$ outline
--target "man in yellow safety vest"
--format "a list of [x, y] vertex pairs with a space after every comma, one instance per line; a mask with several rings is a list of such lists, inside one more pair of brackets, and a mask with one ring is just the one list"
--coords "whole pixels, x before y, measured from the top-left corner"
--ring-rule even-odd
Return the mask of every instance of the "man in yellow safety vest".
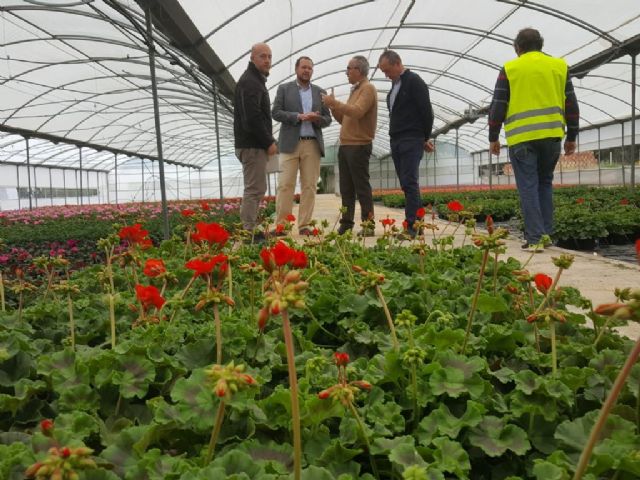
[[542, 52], [543, 39], [537, 29], [527, 28], [520, 31], [513, 43], [518, 58], [506, 63], [499, 73], [489, 114], [489, 132], [490, 152], [497, 156], [500, 152], [499, 134], [503, 123], [510, 158], [518, 188], [525, 229], [523, 249], [539, 251], [545, 247], [553, 230], [553, 210], [552, 189], [553, 173], [559, 158], [562, 138], [566, 135], [564, 150], [565, 155], [574, 154], [576, 147], [576, 138], [579, 127], [579, 107], [568, 72], [568, 66], [563, 59], [552, 57]]

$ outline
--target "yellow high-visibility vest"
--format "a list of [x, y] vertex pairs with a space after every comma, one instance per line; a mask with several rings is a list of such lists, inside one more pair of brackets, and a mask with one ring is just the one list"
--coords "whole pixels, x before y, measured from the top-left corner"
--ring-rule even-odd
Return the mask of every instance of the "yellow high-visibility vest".
[[564, 116], [565, 102], [565, 88], [568, 71], [567, 64], [563, 59], [552, 57], [538, 51], [523, 53], [520, 57], [508, 62], [504, 65], [510, 88], [510, 98], [504, 125], [507, 144], [510, 146], [527, 141], [548, 138], [562, 138], [564, 134], [565, 120]]

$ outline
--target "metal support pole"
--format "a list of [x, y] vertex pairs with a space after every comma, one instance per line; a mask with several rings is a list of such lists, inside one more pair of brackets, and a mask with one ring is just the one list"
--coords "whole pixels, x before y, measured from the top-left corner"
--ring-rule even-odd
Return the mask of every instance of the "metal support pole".
[[158, 161], [159, 165], [160, 184], [163, 222], [164, 238], [169, 240], [170, 234], [164, 172], [164, 162], [163, 157], [159, 110], [155, 68], [155, 49], [153, 43], [152, 30], [151, 11], [148, 5], [145, 10], [145, 14], [147, 34], [147, 39], [149, 51], [149, 60], [153, 99]]
[[67, 199], [66, 177], [66, 170], [63, 169], [62, 171], [63, 175], [63, 186], [64, 198], [64, 202], [65, 206], [68, 204]]
[[106, 192], [106, 196], [107, 204], [111, 204], [110, 195], [109, 173], [110, 172], [106, 172], [105, 174]]
[[[578, 185], [581, 185], [581, 166], [578, 162], [578, 158], [580, 157], [576, 157], [576, 165], [578, 172]], [[579, 134], [577, 138], [576, 149], [576, 153], [580, 153], [580, 136]]]
[[76, 193], [76, 205], [79, 205], [80, 203], [79, 195], [78, 182], [78, 171], [76, 170], [74, 170], [74, 185]]
[[21, 209], [21, 205], [20, 188], [20, 177], [19, 168], [20, 168], [17, 164], [16, 166], [16, 173], [17, 189], [18, 205], [18, 209]]
[[598, 138], [597, 142], [598, 148], [598, 185], [601, 186], [602, 184], [601, 173], [601, 134], [600, 127], [597, 128]]
[[626, 180], [625, 165], [626, 161], [625, 148], [624, 150], [625, 145], [625, 141], [624, 137], [625, 135], [624, 122], [622, 122], [621, 125], [621, 154], [622, 174], [622, 178], [623, 186], [627, 185], [626, 184]]
[[101, 201], [100, 194], [100, 190], [99, 185], [100, 181], [99, 174], [96, 170], [95, 174], [96, 180], [96, 184], [97, 202], [98, 204], [102, 203]]
[[492, 190], [493, 188], [493, 183], [492, 164], [492, 154], [490, 150], [489, 152], [489, 190]]
[[91, 196], [90, 180], [89, 171], [86, 171], [87, 190], [87, 198], [88, 204], [91, 204], [91, 200], [92, 194]]
[[30, 166], [30, 153], [29, 138], [25, 136], [26, 146], [26, 156], [27, 170], [28, 188], [29, 210], [33, 210], [32, 199], [32, 194]]
[[[217, 86], [216, 81], [212, 79], [213, 94], [214, 100], [214, 121], [215, 125], [216, 145], [217, 159], [218, 163], [219, 185], [219, 198], [222, 199], [223, 197], [223, 188], [222, 171], [221, 160], [220, 141], [219, 132], [218, 109], [218, 97]], [[270, 190], [270, 181], [269, 183], [269, 192]]]
[[154, 163], [152, 160], [151, 165], [151, 178], [153, 190], [153, 200], [154, 202], [157, 201], [156, 195], [155, 176], [155, 172]]
[[436, 147], [437, 137], [434, 137], [434, 146], [433, 167], [434, 173], [433, 171], [434, 179], [434, 188], [438, 187], [437, 186], [437, 173], [436, 169], [437, 159], [437, 149]]
[[201, 199], [203, 197], [202, 190], [202, 185], [201, 170], [198, 170], [199, 183], [199, 187], [200, 197]]
[[632, 111], [631, 118], [631, 161], [630, 184], [632, 190], [635, 186], [635, 182], [636, 144], [635, 134], [636, 134], [635, 128], [636, 110], [636, 53], [631, 56], [631, 85], [632, 89], [631, 102], [632, 106], [631, 107]]
[[180, 197], [180, 190], [179, 177], [178, 166], [176, 163], [175, 167], [176, 175], [176, 186], [177, 198], [179, 201]]
[[51, 168], [49, 168], [49, 187], [50, 201], [50, 205], [53, 206], [53, 194], [52, 179], [52, 175]]
[[456, 161], [456, 187], [458, 190], [460, 186], [459, 171], [459, 130], [460, 129], [456, 128], [456, 143], [455, 147]]
[[114, 182], [115, 198], [115, 202], [117, 206], [118, 204], [118, 156], [116, 152], [114, 155]]
[[188, 174], [189, 192], [189, 199], [192, 200], [192, 192], [191, 175], [191, 168], [188, 168]]
[[38, 195], [37, 174], [37, 168], [35, 165], [33, 168], [33, 191], [35, 203], [35, 207], [38, 208], [39, 205], [38, 200]]
[[82, 168], [83, 164], [82, 151], [82, 147], [79, 147], [79, 168], [80, 186], [79, 184], [80, 192], [80, 205], [83, 205], [83, 189]]
[[142, 200], [143, 204], [145, 201], [145, 184], [144, 165], [144, 159], [141, 158], [141, 186]]

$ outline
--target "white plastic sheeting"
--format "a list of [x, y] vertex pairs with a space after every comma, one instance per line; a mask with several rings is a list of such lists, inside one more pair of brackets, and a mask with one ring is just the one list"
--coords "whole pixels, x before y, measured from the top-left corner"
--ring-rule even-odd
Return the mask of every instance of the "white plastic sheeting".
[[[489, 104], [498, 70], [503, 63], [514, 57], [512, 39], [522, 27], [538, 27], [545, 39], [544, 52], [563, 57], [572, 67], [608, 49], [616, 48], [640, 33], [640, 2], [636, 0], [538, 0], [534, 1], [454, 0], [299, 1], [289, 0], [169, 0], [161, 3], [179, 4], [236, 80], [246, 67], [252, 43], [267, 41], [273, 50], [274, 64], [267, 84], [274, 96], [277, 85], [293, 78], [295, 58], [304, 54], [315, 60], [314, 82], [345, 100], [349, 92], [344, 69], [350, 57], [364, 54], [372, 64], [371, 77], [379, 92], [379, 123], [374, 152], [380, 157], [388, 151], [387, 120], [385, 96], [390, 84], [374, 66], [385, 47], [399, 51], [406, 66], [418, 72], [429, 84], [436, 117], [435, 129]], [[0, 122], [5, 126], [38, 132], [154, 157], [156, 148], [147, 48], [139, 25], [144, 26], [143, 10], [135, 0], [84, 1], [0, 0]], [[199, 168], [215, 160], [215, 136], [210, 81], [161, 34], [156, 34], [159, 89], [164, 158]], [[627, 54], [574, 79], [583, 127], [631, 116], [631, 61]], [[34, 149], [32, 162], [71, 166], [79, 164], [78, 147], [48, 144]], [[476, 152], [487, 147], [486, 118], [459, 128], [460, 147]], [[25, 161], [18, 147], [23, 140], [10, 135], [0, 139], [0, 161]], [[87, 151], [83, 155], [84, 168], [111, 169], [114, 153]], [[222, 154], [233, 152], [230, 111], [220, 107]], [[335, 123], [326, 130], [326, 143], [337, 142], [339, 126]], [[453, 142], [456, 132], [452, 130], [438, 138]]]

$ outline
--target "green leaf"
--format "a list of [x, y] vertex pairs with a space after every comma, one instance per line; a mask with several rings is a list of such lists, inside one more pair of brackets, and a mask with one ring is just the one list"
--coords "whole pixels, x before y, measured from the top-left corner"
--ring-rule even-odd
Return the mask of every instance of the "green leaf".
[[538, 459], [535, 459], [534, 462], [533, 473], [535, 476], [536, 480], [568, 480], [571, 478], [566, 470], [550, 462]]
[[505, 312], [509, 310], [509, 307], [506, 303], [502, 297], [494, 296], [482, 293], [478, 297], [477, 306], [478, 312], [488, 313]]
[[[558, 427], [554, 437], [571, 451], [581, 452], [586, 444], [587, 440], [599, 414], [599, 411], [591, 411], [582, 417], [572, 420], [568, 420], [561, 423]], [[632, 441], [635, 437], [635, 426], [633, 423], [623, 419], [616, 415], [610, 414], [606, 420], [605, 426], [602, 432], [600, 442], [604, 439], [611, 438], [614, 440], [626, 443]], [[598, 445], [596, 451], [602, 446]]]
[[388, 456], [390, 461], [404, 468], [415, 466], [426, 467], [427, 464], [418, 452], [414, 446], [407, 443], [403, 443], [396, 446], [391, 449]]
[[303, 470], [301, 476], [301, 480], [335, 480], [336, 478], [331, 472], [324, 468], [311, 465]]
[[443, 437], [432, 440], [436, 450], [432, 453], [436, 462], [436, 466], [440, 471], [453, 473], [459, 478], [466, 478], [471, 468], [469, 457], [467, 453], [459, 443]]
[[398, 436], [393, 438], [376, 438], [371, 446], [371, 454], [375, 455], [384, 454], [388, 454], [392, 450], [397, 447], [401, 445], [407, 445], [411, 447], [411, 448], [415, 448], [415, 442], [412, 436]]
[[227, 475], [240, 474], [245, 474], [246, 478], [251, 479], [256, 477], [264, 472], [263, 467], [252, 459], [250, 455], [242, 451], [233, 449], [227, 452], [223, 455], [215, 459], [212, 463], [213, 466], [222, 467]]
[[200, 432], [205, 432], [210, 430], [213, 426], [215, 413], [217, 408], [218, 400], [215, 399], [204, 369], [198, 369], [193, 371], [190, 377], [186, 379], [182, 378], [177, 381], [171, 393], [171, 398], [176, 404], [173, 410], [178, 416], [172, 419], [180, 424], [194, 428]]
[[479, 424], [486, 409], [482, 404], [469, 400], [468, 399], [465, 413], [459, 418], [452, 414], [446, 404], [442, 403], [426, 417], [423, 418], [418, 427], [416, 434], [420, 444], [427, 446], [431, 444], [433, 438], [439, 436], [445, 435], [452, 439], [457, 438], [462, 428], [467, 427], [473, 427]]
[[151, 383], [154, 379], [156, 374], [154, 366], [150, 361], [144, 358], [134, 356], [129, 354], [125, 357], [119, 359], [122, 370], [116, 373], [113, 377], [113, 384], [120, 386], [120, 392], [124, 398], [143, 398], [146, 394]]
[[492, 457], [500, 456], [508, 450], [512, 451], [518, 455], [523, 455], [531, 448], [525, 431], [514, 425], [507, 425], [505, 420], [492, 416], [486, 416], [478, 426], [472, 429], [469, 435], [469, 440], [471, 444], [476, 446], [483, 450], [486, 454]]
[[454, 398], [458, 397], [467, 392], [473, 399], [479, 398], [483, 394], [486, 383], [477, 373], [486, 369], [486, 362], [481, 358], [476, 356], [470, 357], [455, 354], [451, 352], [446, 352], [438, 355], [433, 365], [434, 369], [429, 379], [429, 384], [432, 390], [435, 395], [440, 395], [445, 393]]

